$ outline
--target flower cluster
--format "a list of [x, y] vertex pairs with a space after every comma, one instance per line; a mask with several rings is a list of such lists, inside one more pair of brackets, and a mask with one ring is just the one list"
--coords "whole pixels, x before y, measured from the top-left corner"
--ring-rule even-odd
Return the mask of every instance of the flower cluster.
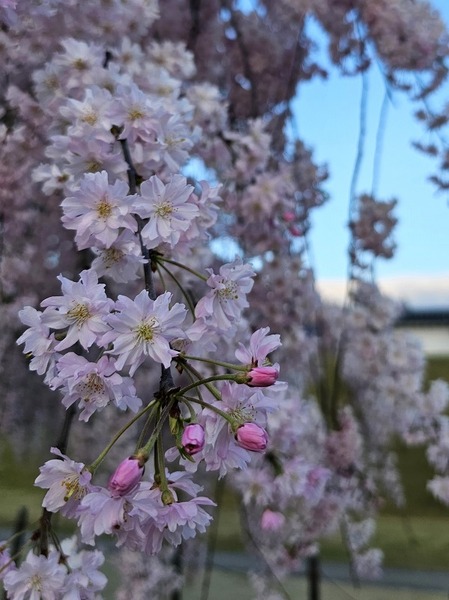
[[[71, 416], [78, 416], [78, 443], [68, 444], [68, 432], [34, 482], [45, 491], [40, 529], [32, 535], [34, 550], [15, 566], [5, 543], [0, 553], [0, 566], [8, 598], [96, 598], [104, 585], [98, 554], [57, 545], [51, 517], [59, 512], [77, 523], [82, 541], [93, 546], [101, 534], [111, 535], [125, 552], [162, 553], [207, 530], [215, 502], [203, 494], [199, 482], [203, 471], [223, 477], [229, 473], [245, 503], [248, 529], [279, 578], [317, 551], [320, 538], [341, 526], [358, 575], [377, 574], [382, 553], [369, 547], [375, 515], [387, 490], [399, 505], [403, 494], [390, 444], [397, 434], [410, 443], [429, 443], [428, 458], [439, 474], [428, 486], [435, 495], [449, 504], [447, 448], [447, 386], [438, 381], [422, 393], [423, 354], [414, 341], [392, 330], [399, 311], [368, 281], [366, 256], [392, 258], [395, 201], [379, 202], [369, 194], [355, 194], [351, 214], [351, 298], [345, 310], [324, 305], [318, 294], [307, 251], [312, 212], [328, 199], [323, 186], [328, 174], [300, 139], [287, 139], [296, 84], [327, 71], [317, 61], [308, 16], [317, 19], [328, 35], [330, 58], [345, 73], [360, 73], [378, 58], [391, 86], [417, 91], [405, 78], [419, 70], [423, 96], [439, 85], [446, 70], [447, 39], [439, 17], [421, 0], [410, 7], [408, 0], [260, 0], [257, 10], [237, 10], [232, 3], [124, 0], [74, 2], [0, 0], [0, 46], [5, 84], [0, 92], [0, 199], [5, 208], [2, 277], [6, 332], [0, 349], [14, 378], [5, 393], [7, 423], [19, 419], [24, 402], [16, 402], [25, 380], [7, 343], [17, 332], [16, 312], [26, 329], [18, 339], [28, 363]], [[46, 393], [29, 395], [30, 411], [43, 413]], [[159, 593], [137, 577], [131, 595]], [[269, 585], [254, 577], [259, 596], [270, 597]], [[287, 395], [274, 354], [291, 386]], [[448, 118], [425, 119], [435, 129]], [[155, 578], [169, 578], [159, 564]]]
[[[42, 299], [39, 310], [27, 305], [19, 315], [27, 329], [18, 340], [30, 360], [30, 368], [43, 376], [47, 387], [60, 393], [63, 407], [72, 407], [80, 421], [90, 421], [100, 411], [122, 410], [135, 412], [95, 457], [77, 462], [53, 447], [56, 457], [44, 463], [34, 484], [47, 490], [42, 505], [47, 514], [60, 513], [77, 522], [82, 542], [93, 546], [100, 534], [114, 535], [118, 546], [157, 555], [165, 544], [175, 546], [205, 531], [213, 517], [204, 509], [216, 505], [193, 479], [200, 463], [222, 476], [232, 468], [243, 468], [268, 448], [267, 415], [277, 409], [278, 396], [284, 385], [278, 382], [279, 364], [271, 364], [268, 356], [280, 346], [280, 338], [266, 327], [253, 333], [244, 315], [256, 273], [250, 264], [239, 257], [215, 269], [204, 242], [217, 219], [218, 189], [203, 181], [190, 183], [180, 171], [199, 135], [199, 126], [195, 123], [193, 106], [182, 92], [180, 76], [189, 77], [189, 52], [174, 46], [171, 63], [155, 43], [145, 54], [133, 54], [134, 64], [121, 63], [119, 47], [105, 63], [99, 45], [67, 38], [45, 68], [34, 73], [35, 92], [48, 124], [47, 163], [36, 168], [33, 176], [47, 194], [62, 193], [62, 225], [74, 234], [77, 249], [95, 258], [75, 278], [60, 274], [61, 293]], [[121, 462], [104, 486], [97, 482], [99, 466], [136, 421], [142, 428], [134, 452]], [[46, 555], [48, 525], [39, 531], [40, 568], [49, 571], [47, 597], [57, 597], [64, 585], [55, 554]], [[156, 75], [167, 87], [151, 85]], [[177, 458], [180, 469], [166, 467]], [[144, 474], [150, 455], [154, 466]], [[7, 587], [13, 599], [17, 591]], [[88, 596], [81, 586], [77, 593]]]
[[73, 537], [62, 541], [58, 549], [52, 548], [47, 556], [43, 555], [37, 555], [30, 550], [18, 568], [13, 562], [6, 572], [2, 571], [0, 578], [3, 582], [4, 588], [8, 598], [39, 598], [51, 600], [57, 600], [61, 598], [83, 598], [90, 599], [99, 598], [98, 593], [103, 590], [107, 582], [105, 575], [98, 570], [104, 564], [104, 557], [101, 551], [77, 550], [77, 539]]

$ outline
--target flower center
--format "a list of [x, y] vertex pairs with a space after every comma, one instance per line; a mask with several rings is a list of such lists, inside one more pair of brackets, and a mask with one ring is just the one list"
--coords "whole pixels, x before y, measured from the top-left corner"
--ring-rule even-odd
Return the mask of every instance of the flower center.
[[42, 592], [42, 579], [40, 575], [36, 573], [35, 572], [30, 579], [31, 588], [39, 592]]
[[171, 202], [167, 201], [165, 201], [160, 204], [156, 206], [155, 213], [158, 217], [165, 218], [169, 218], [170, 216], [175, 210]]
[[44, 82], [47, 88], [50, 90], [54, 91], [59, 89], [59, 81], [57, 77], [55, 76], [49, 76]]
[[234, 281], [227, 281], [222, 289], [218, 290], [218, 294], [222, 300], [238, 300], [238, 287]]
[[74, 61], [73, 60], [72, 66], [76, 69], [80, 71], [82, 71], [87, 70], [88, 66], [87, 62], [84, 60], [80, 58], [79, 58]]
[[87, 111], [89, 112], [84, 113], [82, 117], [81, 116], [81, 121], [88, 124], [92, 126], [96, 124], [97, 123], [98, 117], [96, 113], [92, 111]]
[[91, 314], [90, 314], [88, 306], [84, 304], [76, 304], [67, 312], [67, 316], [76, 324], [80, 327], [90, 318]]
[[100, 394], [104, 392], [104, 383], [102, 379], [99, 375], [95, 373], [91, 373], [79, 386], [79, 391], [82, 396], [86, 396], [83, 399], [87, 402], [91, 396], [96, 394]]
[[185, 138], [177, 138], [173, 136], [167, 136], [164, 141], [168, 148], [173, 148], [185, 142]]
[[102, 165], [103, 164], [94, 159], [92, 159], [86, 163], [86, 171], [92, 173], [100, 171]]
[[156, 321], [153, 317], [149, 321], [143, 322], [134, 330], [137, 336], [137, 339], [139, 343], [146, 342], [152, 342], [154, 336], [154, 332]]
[[79, 480], [79, 475], [73, 474], [62, 480], [61, 485], [65, 486], [66, 492], [64, 498], [65, 503], [73, 496], [77, 500], [82, 499], [86, 494], [86, 489], [80, 485]]
[[256, 416], [256, 410], [251, 404], [245, 407], [239, 406], [229, 411], [230, 416], [240, 423], [243, 423], [254, 420]]
[[144, 117], [145, 115], [144, 111], [141, 108], [137, 107], [132, 107], [128, 112], [128, 118], [133, 121], [134, 120], [140, 119]]
[[104, 197], [97, 203], [96, 209], [98, 216], [102, 219], [106, 219], [110, 217], [112, 213], [112, 207], [108, 200], [107, 200], [106, 196], [102, 196]]
[[102, 254], [102, 259], [106, 267], [109, 268], [113, 266], [116, 263], [120, 262], [124, 255], [123, 251], [117, 248], [110, 248], [104, 250]]

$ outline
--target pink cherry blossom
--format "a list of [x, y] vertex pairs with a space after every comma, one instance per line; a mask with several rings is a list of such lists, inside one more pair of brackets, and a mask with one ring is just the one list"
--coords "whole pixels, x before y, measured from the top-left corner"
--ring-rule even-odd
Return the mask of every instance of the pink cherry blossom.
[[79, 419], [87, 422], [93, 413], [104, 408], [112, 401], [121, 409], [129, 408], [135, 412], [141, 407], [141, 400], [136, 397], [136, 390], [130, 378], [124, 378], [117, 372], [114, 358], [104, 355], [96, 362], [90, 362], [82, 356], [69, 352], [60, 358], [56, 364], [57, 376], [51, 381], [54, 389], [61, 387], [64, 394], [62, 404], [67, 408], [78, 401], [81, 409]]
[[175, 174], [166, 185], [157, 176], [153, 176], [148, 180], [143, 182], [140, 187], [140, 195], [134, 200], [134, 210], [141, 217], [148, 220], [141, 232], [143, 242], [149, 248], [154, 248], [163, 243], [167, 243], [173, 248], [179, 240], [182, 232], [186, 231], [190, 226], [191, 221], [199, 214], [198, 207], [189, 201], [193, 189], [192, 185], [187, 185], [185, 177]]
[[30, 353], [33, 357], [30, 362], [29, 368], [36, 371], [40, 375], [44, 374], [49, 366], [49, 364], [54, 362], [58, 356], [55, 350], [56, 341], [48, 326], [42, 322], [43, 313], [30, 306], [25, 306], [19, 313], [19, 317], [22, 322], [30, 327], [17, 339], [17, 344], [25, 344], [23, 352], [26, 354]]
[[250, 339], [249, 346], [245, 346], [240, 341], [238, 349], [235, 352], [236, 358], [244, 364], [247, 364], [255, 367], [258, 366], [263, 366], [266, 364], [267, 356], [281, 346], [280, 337], [278, 334], [269, 334], [271, 328], [267, 327], [259, 329], [252, 334]]
[[6, 575], [3, 582], [4, 586], [9, 598], [27, 598], [53, 600], [60, 598], [60, 591], [63, 586], [66, 575], [66, 571], [64, 567], [59, 564], [60, 556], [58, 552], [51, 552], [48, 557], [41, 555], [36, 555], [31, 549], [25, 559], [18, 569], [10, 570]]
[[51, 448], [51, 452], [59, 457], [57, 459], [53, 459], [46, 462], [40, 469], [40, 474], [35, 481], [35, 485], [48, 490], [42, 503], [43, 507], [52, 512], [56, 512], [60, 510], [63, 515], [70, 516], [75, 516], [82, 498], [90, 491], [91, 473], [87, 470], [84, 464], [76, 462], [64, 455], [56, 448]]
[[196, 318], [204, 319], [221, 331], [225, 331], [240, 319], [243, 309], [249, 306], [246, 296], [251, 290], [254, 283], [253, 278], [255, 273], [249, 264], [244, 264], [241, 258], [236, 258], [232, 263], [228, 263], [219, 268], [219, 274], [214, 274], [213, 269], [207, 269], [210, 274], [206, 284], [213, 289], [198, 302], [195, 311]]
[[115, 241], [108, 247], [101, 245], [90, 248], [96, 257], [92, 262], [91, 268], [96, 272], [99, 277], [104, 275], [119, 283], [126, 283], [138, 279], [142, 271], [142, 265], [147, 262], [142, 255], [142, 251], [137, 239], [136, 235], [126, 228], [119, 235]]
[[134, 301], [124, 296], [119, 296], [115, 306], [115, 313], [110, 315], [107, 320], [111, 330], [103, 336], [102, 344], [113, 343], [112, 354], [118, 355], [116, 363], [117, 370], [129, 364], [131, 377], [147, 356], [167, 367], [171, 364], [171, 359], [179, 353], [171, 349], [169, 343], [176, 338], [185, 336], [180, 326], [184, 321], [186, 314], [186, 308], [181, 304], [177, 303], [170, 308], [169, 306], [172, 296], [168, 291], [157, 297], [154, 301], [149, 298], [148, 293], [144, 290], [136, 296]]
[[101, 244], [108, 248], [117, 240], [121, 229], [125, 229], [135, 232], [137, 228], [137, 223], [130, 213], [134, 197], [127, 195], [129, 190], [128, 185], [122, 181], [116, 181], [112, 186], [108, 181], [108, 175], [105, 170], [98, 173], [86, 173], [80, 183], [79, 190], [75, 191], [73, 195], [63, 200], [61, 205], [64, 213], [62, 220], [66, 228], [76, 230], [75, 239], [79, 248], [82, 249]]
[[55, 350], [61, 351], [66, 349], [78, 342], [86, 349], [98, 341], [100, 336], [106, 332], [109, 328], [105, 321], [113, 304], [112, 300], [108, 299], [104, 290], [105, 284], [98, 284], [98, 278], [95, 272], [86, 270], [81, 272], [79, 282], [74, 282], [61, 275], [57, 278], [61, 281], [63, 295], [50, 297], [42, 302], [41, 306], [46, 307], [42, 317], [42, 323], [54, 329], [63, 329], [68, 328], [64, 339], [55, 346]]

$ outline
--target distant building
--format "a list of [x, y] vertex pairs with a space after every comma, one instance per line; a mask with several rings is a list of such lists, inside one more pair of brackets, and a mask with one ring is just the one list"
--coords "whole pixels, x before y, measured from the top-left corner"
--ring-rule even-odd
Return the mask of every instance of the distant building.
[[419, 310], [411, 309], [406, 309], [402, 316], [397, 323], [397, 328], [412, 333], [421, 340], [425, 352], [427, 356], [449, 356], [449, 309], [423, 309]]

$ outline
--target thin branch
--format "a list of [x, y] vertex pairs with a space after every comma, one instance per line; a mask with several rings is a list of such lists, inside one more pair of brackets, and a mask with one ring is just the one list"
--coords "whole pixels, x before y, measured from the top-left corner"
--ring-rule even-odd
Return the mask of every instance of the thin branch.
[[268, 572], [273, 579], [276, 583], [282, 596], [287, 600], [292, 600], [290, 596], [285, 588], [283, 584], [274, 571], [261, 547], [260, 543], [255, 539], [250, 528], [249, 523], [246, 507], [242, 505], [240, 512], [241, 521], [243, 525], [244, 530], [248, 537], [254, 548], [261, 558]]
[[[146, 262], [143, 266], [145, 286], [145, 288], [151, 300], [156, 300], [156, 293], [150, 260], [149, 251], [143, 243], [141, 232], [143, 228], [143, 223], [141, 218], [137, 215], [135, 215], [138, 227], [138, 233], [142, 254]], [[130, 193], [132, 195], [137, 193], [137, 183], [140, 178], [133, 163], [128, 143], [126, 139], [120, 139], [119, 142], [120, 142], [124, 158], [128, 166], [128, 170], [127, 170]]]
[[255, 119], [258, 115], [258, 97], [256, 85], [256, 79], [249, 59], [250, 53], [248, 49], [240, 26], [239, 19], [229, 0], [222, 0], [222, 6], [228, 10], [230, 14], [230, 23], [236, 34], [236, 41], [239, 49], [243, 67], [244, 75], [250, 84], [251, 112], [251, 117]]
[[380, 168], [383, 146], [384, 137], [386, 129], [386, 125], [390, 96], [388, 89], [386, 89], [384, 95], [381, 107], [376, 137], [375, 151], [373, 167], [373, 174], [371, 195], [376, 195], [379, 180]]
[[368, 95], [368, 76], [366, 70], [362, 74], [362, 89], [360, 101], [359, 120], [359, 131], [356, 156], [351, 179], [349, 197], [349, 219], [351, 219], [356, 208], [356, 192], [361, 169], [365, 146], [366, 136], [366, 131]]
[[187, 45], [187, 50], [194, 51], [197, 39], [201, 31], [200, 24], [200, 12], [201, 0], [190, 0], [189, 4], [190, 8], [191, 20], [191, 25], [188, 38]]
[[222, 503], [225, 486], [225, 481], [223, 478], [217, 480], [215, 490], [215, 500], [217, 505], [217, 509], [215, 517], [211, 525], [207, 541], [207, 547], [205, 564], [203, 578], [201, 588], [201, 593], [200, 600], [208, 600], [215, 553], [218, 537], [218, 532], [220, 509]]

